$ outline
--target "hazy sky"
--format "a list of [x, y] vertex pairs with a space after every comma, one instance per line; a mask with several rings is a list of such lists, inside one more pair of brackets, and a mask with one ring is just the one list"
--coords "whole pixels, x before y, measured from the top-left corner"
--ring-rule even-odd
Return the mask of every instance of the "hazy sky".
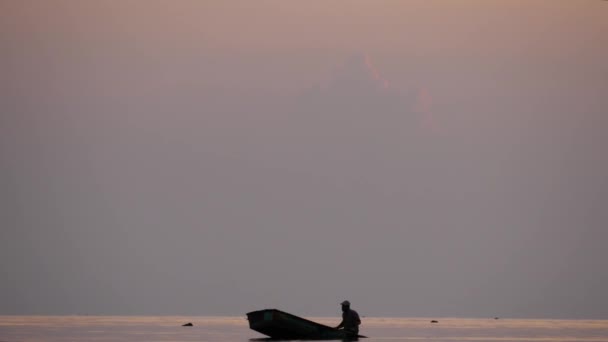
[[302, 315], [339, 315], [339, 302], [347, 298], [363, 316], [435, 316], [608, 318], [608, 2], [599, 0], [495, 1], [160, 1], [0, 0], [0, 314], [130, 314], [241, 315], [251, 310], [274, 307]]

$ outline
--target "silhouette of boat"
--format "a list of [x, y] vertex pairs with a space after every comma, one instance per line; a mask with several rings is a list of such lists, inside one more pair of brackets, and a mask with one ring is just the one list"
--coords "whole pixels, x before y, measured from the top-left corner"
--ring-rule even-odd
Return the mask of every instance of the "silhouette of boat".
[[363, 338], [366, 336], [349, 334], [345, 331], [334, 328], [290, 314], [276, 309], [266, 309], [247, 313], [247, 318], [251, 329], [268, 336], [273, 339], [292, 340], [355, 340], [358, 338]]

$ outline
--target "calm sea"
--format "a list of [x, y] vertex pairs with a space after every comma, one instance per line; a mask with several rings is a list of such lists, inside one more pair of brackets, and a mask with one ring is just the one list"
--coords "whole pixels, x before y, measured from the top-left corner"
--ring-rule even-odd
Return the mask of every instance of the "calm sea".
[[[0, 342], [25, 341], [211, 341], [215, 342], [256, 340], [265, 337], [249, 328], [245, 317], [187, 317], [169, 316], [165, 317], [147, 316], [0, 316]], [[429, 318], [368, 318], [363, 319], [361, 333], [370, 337], [360, 340], [365, 342], [384, 341], [464, 341], [498, 341], [503, 342], [518, 341], [556, 341], [560, 342], [579, 341], [608, 342], [608, 320], [548, 320], [435, 318], [439, 322], [431, 324]], [[333, 318], [310, 318], [316, 321], [334, 326], [339, 320], [338, 316]], [[192, 322], [194, 327], [181, 327], [185, 322]]]

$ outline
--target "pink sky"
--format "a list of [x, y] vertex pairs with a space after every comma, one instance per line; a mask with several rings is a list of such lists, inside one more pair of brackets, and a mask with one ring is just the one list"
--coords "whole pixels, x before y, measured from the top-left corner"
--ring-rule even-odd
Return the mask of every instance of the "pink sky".
[[607, 142], [608, 119], [608, 2], [599, 0], [495, 1], [160, 1], [0, 0], [0, 225], [0, 273], [13, 281], [0, 283], [0, 313], [211, 314], [237, 315], [268, 306], [304, 314], [335, 314], [335, 304], [348, 297], [364, 315], [559, 317], [608, 317], [606, 289], [608, 175]]

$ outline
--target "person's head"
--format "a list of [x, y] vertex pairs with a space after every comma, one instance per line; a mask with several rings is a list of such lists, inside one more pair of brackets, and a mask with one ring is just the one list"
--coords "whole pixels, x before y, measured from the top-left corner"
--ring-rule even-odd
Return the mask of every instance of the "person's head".
[[350, 307], [350, 302], [347, 300], [346, 300], [341, 303], [341, 307], [343, 312], [348, 311]]

